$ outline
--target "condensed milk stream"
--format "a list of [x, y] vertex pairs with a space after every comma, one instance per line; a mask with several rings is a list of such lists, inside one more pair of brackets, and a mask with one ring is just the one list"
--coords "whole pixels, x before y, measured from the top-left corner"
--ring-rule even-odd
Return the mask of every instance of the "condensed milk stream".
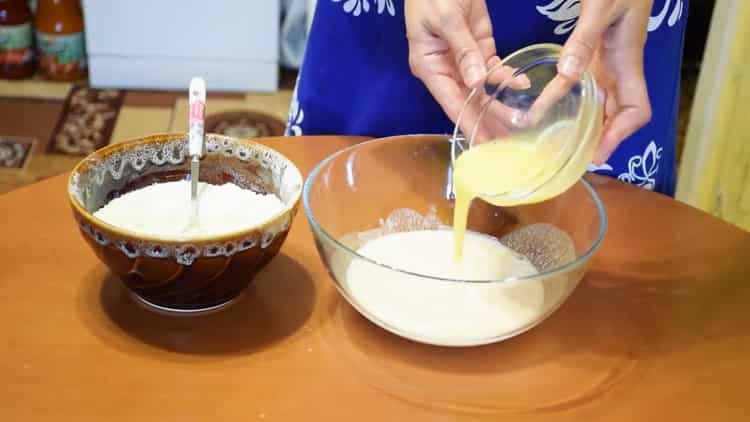
[[[573, 131], [574, 125], [573, 121], [560, 121], [543, 131], [532, 140], [527, 139], [529, 135], [488, 142], [473, 147], [460, 155], [454, 163], [453, 184], [455, 195], [454, 219], [453, 223], [455, 236], [455, 260], [460, 261], [462, 257], [463, 240], [467, 224], [469, 208], [474, 198], [479, 198], [497, 206], [513, 206], [540, 202], [560, 194], [581, 177], [581, 168], [560, 165], [559, 151]], [[546, 182], [546, 189], [538, 189]]]

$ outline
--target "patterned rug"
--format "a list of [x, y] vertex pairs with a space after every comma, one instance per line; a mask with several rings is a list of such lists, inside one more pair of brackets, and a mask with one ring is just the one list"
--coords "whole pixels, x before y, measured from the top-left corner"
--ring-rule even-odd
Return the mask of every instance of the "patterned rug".
[[63, 155], [46, 154], [47, 146], [63, 108], [64, 98], [0, 97], [0, 158], [0, 194], [52, 175], [68, 171], [80, 158]]
[[[187, 130], [187, 101], [183, 93], [177, 92], [99, 90], [84, 86], [30, 79], [23, 81], [0, 81], [0, 194], [51, 176], [69, 171], [83, 156], [106, 145], [152, 134]], [[281, 79], [283, 89], [273, 94], [216, 94], [209, 92], [207, 104], [207, 131], [239, 137], [282, 136], [292, 88], [288, 82], [295, 80], [293, 74]]]
[[86, 155], [108, 144], [110, 140], [125, 95], [123, 91], [94, 89], [83, 86], [73, 87], [64, 104], [62, 112], [49, 141], [47, 152], [71, 155]]
[[0, 137], [0, 168], [7, 169], [23, 169], [34, 145], [35, 140], [31, 138], [9, 137]]
[[215, 133], [240, 138], [279, 136], [283, 135], [285, 127], [285, 123], [272, 116], [267, 114], [245, 110], [234, 110], [208, 115], [206, 119], [206, 124], [205, 128], [208, 133]]

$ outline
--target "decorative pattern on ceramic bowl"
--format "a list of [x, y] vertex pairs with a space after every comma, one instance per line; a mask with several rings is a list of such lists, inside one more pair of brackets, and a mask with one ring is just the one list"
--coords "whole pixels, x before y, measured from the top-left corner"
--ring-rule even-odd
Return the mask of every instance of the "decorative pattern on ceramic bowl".
[[206, 139], [207, 153], [201, 163], [201, 181], [216, 184], [231, 182], [259, 193], [274, 193], [286, 205], [282, 211], [258, 225], [226, 235], [197, 237], [186, 241], [151, 237], [112, 226], [93, 216], [94, 212], [118, 196], [153, 183], [185, 179], [189, 172], [186, 137], [183, 133], [152, 136], [107, 147], [95, 152], [80, 162], [72, 172], [69, 182], [69, 197], [76, 221], [84, 238], [98, 256], [125, 284], [139, 299], [160, 309], [183, 312], [194, 312], [217, 308], [232, 301], [247, 287], [254, 277], [278, 252], [285, 239], [297, 210], [303, 180], [298, 169], [284, 156], [272, 149], [249, 140], [243, 140], [217, 135], [208, 135]]

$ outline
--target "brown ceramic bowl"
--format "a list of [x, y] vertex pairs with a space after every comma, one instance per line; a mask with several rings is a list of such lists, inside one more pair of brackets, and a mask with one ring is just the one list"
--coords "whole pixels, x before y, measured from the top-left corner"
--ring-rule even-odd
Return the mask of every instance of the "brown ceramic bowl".
[[102, 148], [82, 160], [73, 170], [69, 180], [69, 198], [74, 214], [84, 238], [102, 262], [110, 268], [139, 300], [157, 309], [176, 312], [202, 312], [218, 309], [232, 302], [249, 284], [255, 275], [277, 254], [285, 239], [298, 206], [302, 185], [302, 175], [293, 163], [275, 150], [252, 141], [216, 135], [206, 136], [207, 153], [201, 163], [201, 181], [213, 184], [232, 182], [241, 187], [261, 193], [275, 193], [285, 205], [282, 211], [258, 225], [225, 235], [196, 238], [185, 241], [167, 240], [135, 233], [109, 225], [92, 214], [115, 197], [150, 184], [185, 179], [189, 172], [189, 160], [185, 134], [165, 134], [151, 136]]

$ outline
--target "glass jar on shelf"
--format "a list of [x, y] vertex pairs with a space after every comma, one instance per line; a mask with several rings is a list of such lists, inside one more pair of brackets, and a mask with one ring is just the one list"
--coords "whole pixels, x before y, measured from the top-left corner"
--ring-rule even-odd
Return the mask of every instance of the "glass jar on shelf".
[[38, 0], [36, 15], [36, 37], [39, 54], [41, 76], [46, 79], [61, 81], [74, 81], [84, 78], [87, 73], [87, 67], [84, 36], [84, 25], [80, 2], [76, 0]]
[[15, 79], [27, 78], [32, 76], [35, 70], [33, 43], [32, 13], [26, 0], [0, 0], [0, 78]]

